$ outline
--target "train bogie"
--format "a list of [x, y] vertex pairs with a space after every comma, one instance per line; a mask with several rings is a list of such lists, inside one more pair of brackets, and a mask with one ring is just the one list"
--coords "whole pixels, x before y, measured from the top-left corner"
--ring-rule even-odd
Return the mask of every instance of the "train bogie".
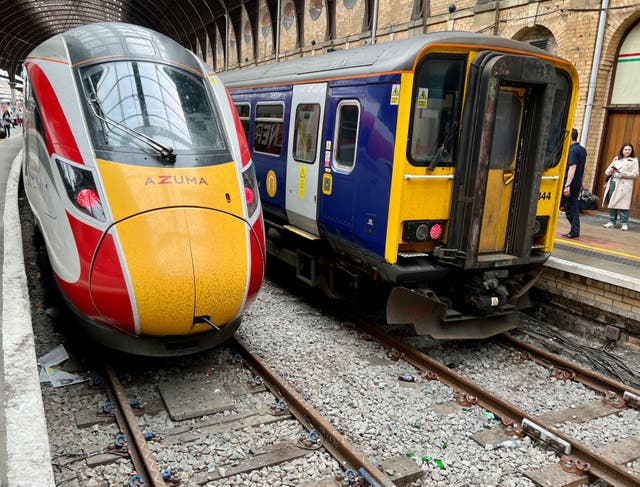
[[25, 61], [26, 103], [23, 172], [25, 189], [47, 252], [55, 280], [66, 301], [96, 339], [115, 348], [142, 355], [169, 355], [195, 352], [217, 344], [232, 335], [260, 287], [264, 271], [264, 230], [255, 172], [237, 114], [220, 80], [194, 55], [170, 39], [147, 29], [123, 23], [91, 24], [57, 36], [35, 49]]
[[334, 294], [355, 289], [364, 275], [386, 282], [394, 289], [388, 303], [388, 321], [413, 323], [423, 332], [442, 338], [488, 336], [513, 326], [508, 316], [527, 305], [527, 292], [551, 251], [560, 200], [569, 129], [576, 100], [577, 76], [571, 64], [528, 45], [496, 37], [457, 32], [433, 34], [228, 73], [222, 75], [239, 110], [256, 165], [266, 219], [269, 252], [297, 267], [299, 278]]

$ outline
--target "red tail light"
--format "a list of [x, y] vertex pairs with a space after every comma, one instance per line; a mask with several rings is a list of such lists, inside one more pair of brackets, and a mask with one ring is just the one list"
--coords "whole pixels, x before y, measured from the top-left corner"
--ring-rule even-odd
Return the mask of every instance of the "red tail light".
[[99, 197], [95, 191], [91, 189], [83, 189], [77, 194], [76, 198], [77, 204], [83, 209], [88, 210], [92, 210], [101, 203]]
[[248, 206], [249, 207], [253, 206], [255, 203], [255, 194], [252, 188], [246, 187], [244, 189], [245, 194], [245, 198]]
[[441, 239], [444, 233], [444, 228], [442, 224], [440, 223], [436, 223], [431, 226], [431, 227], [429, 231], [429, 235], [432, 240], [437, 240]]
[[104, 222], [105, 218], [103, 207], [98, 193], [93, 174], [90, 170], [79, 167], [56, 158], [57, 164], [68, 198], [75, 207], [84, 213], [92, 217]]
[[250, 164], [244, 171], [242, 174], [244, 188], [244, 192], [249, 218], [254, 214], [258, 207], [259, 200], [255, 170], [253, 164]]
[[446, 221], [413, 220], [415, 221], [405, 221], [403, 224], [403, 231], [402, 238], [404, 242], [417, 242], [440, 241], [444, 236], [446, 224]]

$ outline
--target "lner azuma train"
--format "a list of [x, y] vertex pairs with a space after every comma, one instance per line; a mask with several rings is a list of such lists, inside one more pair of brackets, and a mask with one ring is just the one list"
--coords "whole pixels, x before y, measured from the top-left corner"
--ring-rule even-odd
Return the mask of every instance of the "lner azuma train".
[[50, 38], [34, 50], [24, 62], [25, 96], [25, 129], [23, 159], [23, 184], [34, 216], [37, 240], [46, 251], [57, 287], [90, 335], [107, 346], [135, 354], [166, 356], [196, 352], [217, 344], [233, 335], [245, 310], [255, 298], [264, 277], [265, 259], [264, 226], [253, 164], [238, 115], [220, 79], [195, 55], [167, 37], [141, 27], [119, 23], [90, 24]]
[[264, 209], [268, 252], [295, 266], [298, 278], [335, 296], [350, 294], [367, 275], [391, 285], [386, 312], [389, 323], [414, 323], [418, 332], [440, 338], [479, 338], [493, 335], [514, 326], [513, 312], [528, 306], [528, 293], [552, 249], [556, 225], [577, 90], [577, 74], [571, 63], [524, 43], [503, 38], [460, 32], [442, 32], [225, 73], [221, 75], [234, 101], [249, 141]]

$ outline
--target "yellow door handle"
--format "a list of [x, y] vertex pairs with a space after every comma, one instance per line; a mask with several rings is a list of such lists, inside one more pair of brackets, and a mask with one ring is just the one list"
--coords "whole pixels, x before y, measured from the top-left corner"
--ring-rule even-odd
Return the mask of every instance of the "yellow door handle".
[[511, 170], [507, 170], [503, 171], [503, 180], [505, 185], [507, 185], [514, 181], [515, 175], [515, 171]]

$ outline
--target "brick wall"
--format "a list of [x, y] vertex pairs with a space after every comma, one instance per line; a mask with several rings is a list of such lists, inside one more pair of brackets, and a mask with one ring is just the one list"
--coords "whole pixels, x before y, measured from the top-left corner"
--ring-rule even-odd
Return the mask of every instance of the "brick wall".
[[621, 339], [632, 348], [640, 350], [640, 322], [637, 311], [640, 307], [640, 292], [617, 285], [571, 272], [546, 266], [536, 285], [536, 291], [543, 294], [542, 318], [561, 327], [573, 330], [582, 334], [602, 339], [604, 335], [604, 327], [610, 323], [623, 328]]

